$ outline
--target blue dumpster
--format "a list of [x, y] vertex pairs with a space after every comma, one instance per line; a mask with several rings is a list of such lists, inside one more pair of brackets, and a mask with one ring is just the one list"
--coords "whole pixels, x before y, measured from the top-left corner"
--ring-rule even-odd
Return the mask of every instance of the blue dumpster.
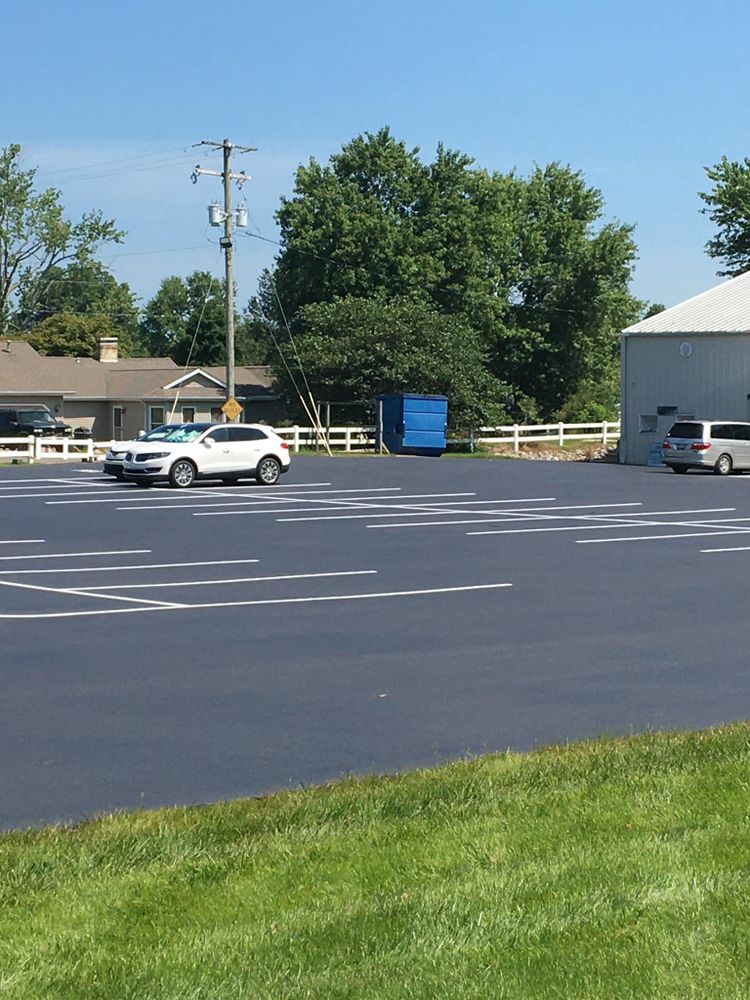
[[[446, 450], [448, 397], [440, 395], [403, 394], [385, 394], [377, 396], [380, 413], [382, 407], [382, 440], [389, 452], [396, 454], [405, 454], [439, 456]], [[379, 426], [377, 441], [379, 446], [381, 429]]]

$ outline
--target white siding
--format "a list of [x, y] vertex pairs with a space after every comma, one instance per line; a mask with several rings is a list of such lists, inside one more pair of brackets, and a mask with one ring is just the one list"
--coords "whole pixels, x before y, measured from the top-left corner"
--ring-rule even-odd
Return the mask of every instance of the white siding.
[[[748, 397], [750, 393], [750, 335], [660, 334], [653, 336], [625, 336], [623, 340], [621, 461], [630, 464], [646, 464], [653, 443], [661, 438], [673, 420], [669, 414], [659, 417], [656, 431], [641, 432], [641, 415], [656, 415], [659, 407], [675, 406], [679, 415], [692, 415], [696, 418], [750, 420]], [[684, 342], [691, 345], [692, 352], [688, 358], [681, 355], [680, 347]]]

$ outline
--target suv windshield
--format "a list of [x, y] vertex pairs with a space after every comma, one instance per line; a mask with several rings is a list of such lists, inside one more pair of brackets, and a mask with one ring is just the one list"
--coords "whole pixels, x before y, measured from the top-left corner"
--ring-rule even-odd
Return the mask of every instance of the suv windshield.
[[40, 422], [44, 422], [48, 423], [53, 422], [53, 418], [49, 412], [44, 410], [17, 410], [18, 421], [22, 423]]
[[163, 440], [171, 433], [176, 430], [181, 428], [184, 425], [162, 425], [143, 435], [139, 440], [144, 441]]
[[677, 422], [672, 426], [666, 437], [675, 438], [702, 439], [703, 433], [703, 424], [696, 422]]
[[207, 423], [199, 424], [186, 424], [175, 428], [160, 439], [166, 442], [183, 443], [194, 441], [214, 425]]

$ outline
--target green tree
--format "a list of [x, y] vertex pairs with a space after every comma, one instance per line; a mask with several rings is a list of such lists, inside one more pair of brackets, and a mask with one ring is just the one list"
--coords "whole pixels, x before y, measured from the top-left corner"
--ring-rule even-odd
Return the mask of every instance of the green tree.
[[[434, 161], [427, 164], [385, 129], [352, 140], [323, 167], [314, 160], [298, 170], [293, 197], [283, 200], [278, 213], [282, 246], [273, 277], [293, 329], [299, 327], [304, 306], [347, 296], [421, 299], [448, 316], [460, 316], [481, 336], [491, 373], [514, 386], [516, 398], [535, 402], [543, 416], [553, 413], [581, 384], [617, 364], [619, 330], [637, 317], [640, 305], [628, 291], [636, 252], [631, 226], [602, 222], [603, 198], [579, 173], [558, 163], [536, 168], [528, 178], [477, 169], [469, 156], [439, 146]], [[268, 280], [258, 293], [277, 328], [284, 329]]]
[[98, 261], [90, 260], [83, 262], [75, 262], [64, 268], [51, 268], [48, 276], [46, 293], [43, 299], [33, 298], [28, 309], [23, 297], [14, 319], [17, 327], [22, 331], [31, 330], [50, 317], [61, 313], [81, 317], [99, 317], [107, 320], [112, 336], [118, 336], [120, 355], [127, 356], [137, 347], [139, 332], [139, 311], [136, 299], [126, 283], [118, 283], [107, 267]]
[[84, 263], [90, 261], [98, 248], [108, 242], [122, 242], [126, 233], [117, 228], [113, 220], [105, 220], [100, 211], [87, 212], [76, 224], [65, 218], [60, 192], [51, 187], [37, 194], [34, 187], [35, 170], [22, 170], [20, 165], [21, 147], [14, 143], [0, 151], [0, 336], [6, 335], [9, 317], [15, 303], [22, 297], [27, 310], [34, 310], [34, 303], [44, 300], [56, 269], [66, 262]]
[[141, 341], [148, 355], [169, 356], [179, 364], [210, 365], [226, 364], [226, 331], [224, 282], [205, 271], [196, 271], [186, 277], [171, 276], [164, 279], [155, 295], [145, 306], [141, 328]]
[[735, 277], [750, 268], [750, 159], [746, 158], [741, 162], [731, 161], [725, 155], [719, 163], [706, 169], [707, 176], [714, 186], [711, 191], [698, 193], [707, 206], [702, 210], [718, 228], [717, 235], [706, 244], [707, 255], [725, 262], [725, 269], [717, 273], [723, 276]]
[[32, 330], [27, 339], [36, 350], [43, 355], [79, 357], [98, 357], [99, 338], [118, 336], [118, 332], [106, 317], [100, 315], [88, 316], [81, 316], [68, 313], [58, 313], [45, 319]]
[[446, 394], [450, 399], [449, 416], [453, 425], [477, 425], [501, 419], [509, 389], [485, 370], [485, 355], [477, 335], [461, 317], [444, 315], [433, 306], [415, 298], [347, 297], [330, 302], [307, 305], [301, 309], [299, 331], [295, 338], [296, 352], [288, 340], [282, 345], [283, 359], [272, 363], [280, 385], [285, 388], [292, 408], [297, 400], [287, 365], [304, 394], [300, 363], [316, 398], [334, 401], [369, 401], [379, 393], [403, 391]]
[[615, 375], [619, 361], [619, 332], [639, 317], [644, 306], [630, 294], [629, 287], [636, 255], [631, 226], [615, 223], [600, 224], [604, 201], [599, 190], [587, 186], [581, 173], [555, 163], [543, 168], [537, 167], [527, 180], [518, 179], [520, 211], [516, 224], [514, 275], [504, 327], [496, 328], [494, 366], [536, 400], [543, 416], [551, 414], [581, 386]]

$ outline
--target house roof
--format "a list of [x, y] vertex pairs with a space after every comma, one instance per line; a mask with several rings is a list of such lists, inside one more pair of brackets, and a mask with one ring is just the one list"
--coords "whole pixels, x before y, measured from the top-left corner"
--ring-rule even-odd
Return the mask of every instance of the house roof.
[[[191, 369], [186, 373], [169, 358], [124, 358], [115, 362], [104, 363], [90, 358], [52, 357], [42, 356], [29, 344], [23, 341], [10, 341], [0, 349], [0, 394], [60, 394], [81, 399], [164, 399], [187, 398], [224, 400], [224, 368]], [[241, 397], [275, 398], [272, 388], [273, 379], [266, 367], [240, 367], [236, 368], [236, 393]], [[200, 384], [201, 373], [207, 374], [214, 384]], [[182, 374], [193, 377], [198, 381], [182, 380]], [[175, 385], [170, 389], [164, 389], [168, 385]]]
[[685, 334], [706, 333], [750, 333], [750, 271], [740, 275], [629, 327], [623, 331], [624, 335], [636, 334], [681, 333]]

